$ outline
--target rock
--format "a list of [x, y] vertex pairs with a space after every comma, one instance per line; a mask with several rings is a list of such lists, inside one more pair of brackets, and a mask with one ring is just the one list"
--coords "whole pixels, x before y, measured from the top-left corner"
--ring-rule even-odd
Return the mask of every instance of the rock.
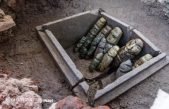
[[116, 72], [116, 78], [118, 78], [123, 75], [131, 71], [132, 69], [132, 65], [133, 65], [131, 61], [132, 60], [129, 60], [122, 62]]
[[[68, 109], [72, 109], [70, 108], [75, 109], [81, 109], [86, 105], [83, 101], [76, 97], [70, 96], [66, 97], [65, 99], [61, 100], [58, 102], [54, 104], [53, 103], [52, 107], [48, 108], [51, 109], [65, 109], [63, 108]], [[55, 105], [54, 107], [53, 105]]]
[[12, 8], [13, 9], [17, 8], [16, 7], [16, 0], [4, 0], [8, 6]]
[[14, 11], [18, 12], [24, 9], [25, 5], [25, 0], [4, 0], [9, 7]]
[[18, 86], [18, 87], [22, 93], [23, 92], [30, 91], [30, 90], [36, 92], [38, 92], [38, 87], [35, 85], [33, 85], [33, 81], [29, 80], [31, 79], [25, 78], [21, 79], [21, 80], [10, 78], [10, 80], [9, 78], [7, 82], [10, 84], [12, 84]]
[[0, 18], [4, 18], [3, 17], [5, 14], [3, 10], [1, 9], [0, 8], [0, 13], [1, 17]]
[[15, 26], [15, 22], [13, 20], [11, 16], [7, 15], [4, 14], [6, 13], [2, 12], [4, 11], [0, 9], [0, 42], [4, 42], [8, 40], [9, 39], [11, 39], [9, 38], [13, 36], [12, 32], [14, 31], [12, 30], [13, 28], [11, 27]]
[[42, 100], [42, 98], [34, 92], [32, 91], [28, 91], [24, 93], [19, 96], [18, 96], [14, 98], [8, 97], [2, 102], [2, 109], [7, 109], [5, 108], [10, 109], [15, 109], [13, 108], [18, 109], [42, 109], [42, 104], [41, 106]]
[[52, 106], [48, 108], [51, 109], [111, 109], [107, 106], [101, 106], [93, 108], [89, 106], [87, 106], [87, 104], [79, 98], [77, 97], [69, 96], [65, 98], [64, 99], [57, 102], [51, 105]]
[[[90, 108], [93, 109], [111, 109], [107, 106], [98, 106], [100, 107]], [[86, 109], [88, 108], [83, 108]]]
[[2, 12], [4, 11], [0, 9], [0, 32], [7, 30], [14, 26], [15, 26], [15, 22], [13, 20], [11, 16], [7, 15], [4, 14], [6, 13]]
[[34, 92], [36, 92], [38, 91], [38, 87], [35, 85], [33, 85], [33, 81], [32, 81], [29, 79], [25, 78], [20, 80], [12, 78], [8, 78], [7, 75], [1, 74], [0, 75], [0, 105], [0, 109], [42, 109], [42, 99], [39, 95]]

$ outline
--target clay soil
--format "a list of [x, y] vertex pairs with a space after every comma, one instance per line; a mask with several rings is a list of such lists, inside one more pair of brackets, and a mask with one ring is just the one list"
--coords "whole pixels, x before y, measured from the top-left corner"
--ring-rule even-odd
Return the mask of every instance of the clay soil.
[[[18, 78], [32, 78], [40, 88], [39, 94], [41, 95], [43, 99], [53, 99], [55, 102], [73, 93], [69, 90], [69, 86], [61, 72], [56, 65], [43, 44], [41, 43], [35, 30], [35, 27], [44, 23], [54, 20], [58, 19], [88, 10], [99, 8], [103, 8], [106, 12], [115, 17], [133, 26], [139, 30], [161, 49], [161, 50], [166, 52], [168, 55], [169, 51], [168, 47], [169, 37], [169, 26], [167, 22], [162, 18], [157, 16], [150, 13], [150, 9], [138, 0], [60, 0], [59, 4], [55, 5], [51, 5], [43, 0], [27, 0], [25, 9], [22, 12], [18, 12], [15, 19], [17, 26], [14, 30], [14, 36], [8, 41], [0, 44], [0, 73], [8, 73], [11, 77]], [[108, 104], [114, 109], [149, 109], [153, 102], [159, 88], [169, 92], [169, 74], [168, 76], [169, 68], [167, 67], [158, 72], [135, 87], [131, 89], [110, 103]], [[43, 103], [44, 109], [45, 109], [52, 103]], [[11, 14], [11, 12], [7, 10], [3, 7], [7, 13]]]

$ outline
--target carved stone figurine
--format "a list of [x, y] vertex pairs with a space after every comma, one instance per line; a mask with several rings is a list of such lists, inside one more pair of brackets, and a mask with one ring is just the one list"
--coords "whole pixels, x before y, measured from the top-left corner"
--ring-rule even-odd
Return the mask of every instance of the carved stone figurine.
[[92, 72], [97, 68], [101, 61], [104, 55], [103, 53], [101, 53], [97, 54], [97, 55], [92, 61], [89, 67], [89, 71]]
[[[104, 54], [108, 52], [108, 49], [109, 51], [111, 47], [112, 49], [112, 45], [111, 44], [103, 43], [99, 43], [102, 44], [102, 45], [99, 45], [102, 46], [103, 45], [106, 44], [105, 45], [103, 49], [99, 49], [100, 51], [101, 52], [97, 54], [94, 58], [89, 67], [89, 71], [92, 72], [96, 69], [97, 69], [100, 63], [101, 62], [104, 55]], [[105, 39], [104, 37], [103, 39]], [[98, 68], [98, 70], [99, 70], [99, 69]]]
[[106, 20], [103, 18], [102, 18], [93, 26], [95, 27], [91, 29], [89, 33], [89, 35], [87, 35], [86, 41], [84, 43], [81, 47], [79, 53], [79, 57], [81, 58], [85, 58], [85, 57], [90, 46], [93, 40], [96, 36], [106, 23]]
[[78, 52], [79, 50], [86, 41], [85, 47], [86, 45], [87, 47], [89, 43], [90, 44], [92, 39], [94, 38], [103, 27], [106, 23], [106, 18], [105, 20], [102, 16], [90, 30], [87, 35], [82, 37], [81, 39], [74, 48], [74, 52]]
[[122, 62], [119, 67], [115, 73], [115, 75], [116, 79], [125, 74], [131, 71], [132, 69], [132, 65], [133, 65], [130, 59], [129, 60]]
[[99, 53], [104, 51], [106, 53], [112, 46], [117, 44], [119, 41], [122, 35], [122, 31], [119, 27], [115, 27], [110, 33], [106, 39], [106, 42], [105, 40], [101, 40], [100, 43], [99, 43], [97, 48], [95, 52], [95, 56]]
[[99, 43], [95, 52], [95, 56], [97, 56], [97, 54], [102, 53], [104, 53], [105, 46], [107, 42], [105, 37], [103, 37]]
[[103, 37], [107, 37], [107, 36], [110, 32], [112, 28], [108, 25], [106, 27], [105, 25], [105, 29], [104, 27], [99, 34], [95, 37], [91, 44], [91, 46], [87, 53], [86, 58], [88, 58], [92, 57], [96, 49], [98, 44], [101, 40]]
[[106, 53], [110, 50], [111, 47], [112, 49], [113, 45], [112, 44], [106, 43], [104, 49], [103, 53], [105, 54]]
[[126, 45], [121, 48], [120, 49], [117, 55], [114, 60], [113, 67], [118, 68], [116, 67], [120, 67], [118, 66], [123, 62], [129, 60], [127, 59], [132, 59], [141, 52], [142, 48], [143, 48], [143, 44], [142, 40], [137, 38], [138, 39], [133, 39], [129, 41]]
[[152, 59], [154, 57], [150, 54], [147, 54], [145, 55], [135, 62], [133, 67], [136, 68], [148, 61]]
[[108, 67], [113, 60], [113, 59], [117, 54], [119, 50], [119, 47], [117, 46], [113, 46], [103, 57], [103, 58], [99, 65], [97, 69], [100, 71], [104, 71], [107, 67], [108, 69]]
[[119, 27], [115, 27], [108, 36], [107, 38], [107, 42], [113, 45], [117, 45], [122, 35], [123, 34], [121, 29]]

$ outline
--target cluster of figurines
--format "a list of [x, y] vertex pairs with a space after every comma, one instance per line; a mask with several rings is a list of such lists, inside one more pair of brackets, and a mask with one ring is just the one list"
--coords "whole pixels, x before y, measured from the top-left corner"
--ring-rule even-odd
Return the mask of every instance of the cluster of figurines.
[[138, 38], [130, 40], [130, 41], [126, 43], [126, 45], [120, 48], [118, 45], [119, 40], [120, 40], [123, 35], [122, 29], [118, 27], [115, 27], [113, 28], [107, 24], [107, 22], [105, 18], [101, 17], [89, 31], [87, 35], [82, 37], [79, 41], [74, 48], [74, 52], [79, 52], [79, 57], [82, 59], [89, 59], [93, 58], [90, 65], [89, 66], [89, 71], [92, 72], [96, 70], [102, 72], [103, 72], [109, 68], [111, 67], [116, 68], [118, 68], [117, 72], [118, 74], [116, 75], [121, 75], [121, 73], [125, 73], [128, 72], [134, 68], [138, 67], [139, 66], [145, 62], [148, 61], [153, 58], [152, 55], [148, 54], [145, 55], [138, 60], [134, 62], [134, 64], [132, 64], [133, 62], [131, 61], [134, 57], [140, 53], [144, 45], [142, 40]]

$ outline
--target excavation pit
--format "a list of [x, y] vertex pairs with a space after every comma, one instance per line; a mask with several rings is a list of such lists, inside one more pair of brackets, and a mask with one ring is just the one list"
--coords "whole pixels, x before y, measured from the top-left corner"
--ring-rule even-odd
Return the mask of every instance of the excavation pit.
[[[107, 103], [134, 86], [150, 76], [156, 72], [161, 69], [169, 63], [167, 55], [159, 49], [149, 40], [136, 29], [133, 28], [129, 25], [111, 16], [104, 12], [97, 10], [92, 10], [94, 11], [89, 11], [81, 13], [68, 17], [58, 20], [41, 25], [36, 28], [41, 39], [48, 49], [51, 55], [56, 62], [58, 66], [65, 76], [69, 83], [73, 88], [73, 92], [78, 96], [85, 99], [87, 98], [87, 92], [89, 88], [89, 83], [84, 79], [90, 79], [91, 74], [89, 74], [88, 70], [88, 66], [91, 60], [80, 60], [77, 54], [73, 53], [72, 47], [77, 43], [80, 38], [87, 33], [88, 29], [92, 26], [99, 17], [102, 16], [107, 20], [108, 24], [114, 27], [118, 26], [122, 29], [123, 35], [119, 43], [120, 47], [124, 46], [128, 41], [134, 38], [138, 38], [142, 39], [144, 43], [144, 47], [143, 49], [137, 58], [142, 56], [146, 54], [150, 54], [154, 56], [151, 60], [138, 67], [108, 84], [102, 89], [98, 90], [96, 94], [94, 99], [95, 101], [95, 105], [102, 105]], [[97, 76], [98, 72], [93, 73]]]

